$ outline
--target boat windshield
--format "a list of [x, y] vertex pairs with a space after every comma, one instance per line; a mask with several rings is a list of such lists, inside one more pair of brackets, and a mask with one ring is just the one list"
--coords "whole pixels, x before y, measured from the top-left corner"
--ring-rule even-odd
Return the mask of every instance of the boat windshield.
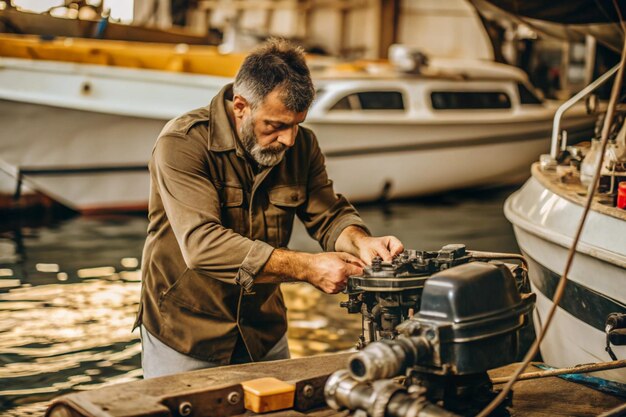
[[355, 92], [343, 97], [332, 106], [330, 110], [401, 110], [401, 111], [405, 110], [403, 93], [399, 91], [364, 91], [360, 92]]

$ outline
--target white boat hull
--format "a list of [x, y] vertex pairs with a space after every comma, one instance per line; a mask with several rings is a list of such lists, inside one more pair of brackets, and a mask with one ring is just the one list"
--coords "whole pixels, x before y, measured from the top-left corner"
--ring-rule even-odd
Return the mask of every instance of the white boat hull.
[[[12, 134], [3, 137], [0, 147], [0, 157], [8, 167], [22, 170], [27, 185], [74, 209], [84, 212], [145, 209], [148, 200], [149, 180], [147, 164], [154, 142], [166, 120], [125, 116], [0, 100], [0, 123], [12, 126]], [[527, 178], [527, 165], [548, 149], [549, 126], [537, 124], [526, 138], [518, 134], [511, 140], [510, 130], [516, 126], [498, 125], [482, 128], [483, 138], [459, 137], [462, 131], [472, 131], [471, 126], [416, 125], [399, 127], [394, 146], [361, 148], [356, 139], [343, 149], [333, 149], [332, 145], [344, 132], [333, 133], [324, 126], [312, 125], [318, 136], [322, 149], [331, 148], [326, 153], [329, 176], [334, 180], [336, 190], [354, 201], [371, 201], [382, 197], [395, 198], [429, 194], [458, 188], [509, 183]], [[422, 139], [402, 142], [403, 135]], [[429, 137], [439, 135], [440, 142], [429, 141]], [[14, 188], [15, 180], [8, 186]], [[368, 127], [375, 132], [377, 127]]]
[[[0, 122], [3, 128], [0, 140], [0, 169], [14, 177], [22, 173], [26, 185], [73, 209], [84, 212], [146, 210], [148, 202], [149, 180], [147, 165], [154, 142], [166, 121], [189, 110], [205, 106], [230, 78], [127, 68], [7, 58], [0, 58]], [[2, 174], [0, 190], [15, 189], [15, 181]]]
[[[29, 188], [39, 190], [53, 199], [73, 209], [85, 212], [96, 211], [145, 209], [147, 205], [149, 185], [147, 163], [153, 144], [165, 121], [135, 117], [130, 117], [0, 100], [0, 121], [5, 127], [9, 122], [13, 130], [11, 135], [4, 136], [0, 145], [0, 157], [8, 168], [24, 172], [24, 181]], [[15, 188], [16, 179], [11, 179], [9, 186]]]
[[[383, 189], [388, 189], [385, 198], [398, 198], [424, 195], [462, 188], [489, 185], [499, 185], [521, 181], [528, 177], [528, 165], [548, 150], [549, 124], [535, 123], [536, 128], [525, 126], [523, 130], [513, 124], [482, 125], [477, 131], [476, 126], [460, 122], [452, 126], [445, 124], [419, 124], [401, 126], [367, 125], [342, 131], [341, 127], [335, 126], [331, 127], [311, 124], [327, 156], [327, 164], [330, 177], [334, 179], [336, 190], [353, 200], [368, 201], [382, 197]], [[363, 137], [384, 138], [384, 131], [394, 132], [384, 147], [362, 147]], [[347, 143], [343, 149], [333, 150], [342, 139]], [[473, 137], [477, 132], [481, 137]]]
[[[153, 144], [164, 123], [171, 118], [206, 104], [229, 79], [216, 77], [90, 65], [2, 58], [0, 70], [0, 122], [4, 127], [0, 144], [0, 169], [15, 175], [22, 174], [25, 184], [72, 208], [83, 212], [143, 209], [147, 207], [149, 186], [147, 166]], [[463, 111], [439, 112], [421, 107], [412, 107], [396, 114], [339, 114], [326, 111], [335, 96], [327, 94], [313, 104], [306, 124], [315, 131], [326, 158], [329, 175], [335, 182], [336, 190], [355, 202], [424, 195], [465, 187], [496, 185], [518, 181], [527, 176], [527, 166], [548, 150], [553, 108], [547, 105], [523, 106], [516, 105], [510, 110]], [[469, 82], [465, 80], [444, 80], [435, 82], [418, 80], [405, 86], [407, 90], [416, 89], [427, 95], [426, 86], [449, 87]], [[592, 120], [578, 109], [571, 112], [571, 118], [565, 122], [574, 130], [590, 129]], [[516, 84], [509, 80], [501, 85], [512, 98], [516, 93]], [[472, 88], [494, 88], [491, 82], [475, 81]]]
[[[567, 367], [579, 364], [602, 362], [612, 360], [605, 350], [606, 342], [604, 322], [608, 314], [614, 312], [626, 313], [626, 221], [591, 210], [575, 257], [564, 296], [556, 311], [553, 321], [540, 347], [543, 359], [547, 364], [556, 367]], [[519, 246], [529, 262], [529, 274], [533, 291], [538, 295], [534, 319], [536, 331], [540, 331], [551, 306], [555, 288], [565, 265], [568, 249], [582, 212], [582, 207], [556, 194], [542, 186], [535, 178], [531, 178], [522, 189], [510, 197], [505, 204], [505, 214], [513, 224]], [[626, 384], [626, 370], [619, 369], [593, 373], [592, 375]], [[626, 358], [626, 346], [618, 346], [612, 348], [619, 359]]]

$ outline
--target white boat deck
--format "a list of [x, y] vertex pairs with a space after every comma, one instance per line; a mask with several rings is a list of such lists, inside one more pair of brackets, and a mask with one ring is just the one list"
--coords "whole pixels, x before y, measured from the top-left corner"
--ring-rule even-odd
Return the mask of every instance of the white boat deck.
[[[587, 190], [579, 181], [575, 180], [565, 182], [561, 180], [555, 171], [545, 171], [541, 170], [539, 163], [535, 163], [532, 167], [532, 175], [545, 187], [549, 190], [574, 203], [584, 206], [586, 201]], [[626, 210], [620, 209], [602, 201], [603, 197], [596, 194], [591, 206], [592, 210], [626, 221]]]

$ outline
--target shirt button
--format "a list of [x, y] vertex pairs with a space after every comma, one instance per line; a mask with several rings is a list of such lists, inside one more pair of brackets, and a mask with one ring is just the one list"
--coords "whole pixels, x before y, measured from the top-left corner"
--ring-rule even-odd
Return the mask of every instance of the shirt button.
[[298, 200], [298, 194], [296, 193], [292, 193], [291, 196], [291, 200], [295, 202]]

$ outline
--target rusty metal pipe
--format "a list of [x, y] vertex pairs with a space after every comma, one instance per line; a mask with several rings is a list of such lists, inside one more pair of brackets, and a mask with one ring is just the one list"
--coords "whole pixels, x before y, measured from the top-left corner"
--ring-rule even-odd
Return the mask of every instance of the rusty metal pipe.
[[[626, 360], [619, 360], [615, 361], [605, 362], [582, 365], [566, 368], [553, 369], [549, 370], [525, 373], [519, 376], [516, 380], [526, 380], [569, 374], [575, 374], [593, 372], [626, 367]], [[499, 384], [508, 382], [512, 377], [508, 376], [506, 377], [502, 377], [492, 378], [491, 381], [494, 384]]]
[[514, 253], [501, 253], [495, 252], [473, 251], [468, 251], [472, 258], [478, 260], [490, 261], [491, 260], [516, 260], [520, 261], [523, 267], [528, 271], [528, 264], [526, 260], [523, 255]]

